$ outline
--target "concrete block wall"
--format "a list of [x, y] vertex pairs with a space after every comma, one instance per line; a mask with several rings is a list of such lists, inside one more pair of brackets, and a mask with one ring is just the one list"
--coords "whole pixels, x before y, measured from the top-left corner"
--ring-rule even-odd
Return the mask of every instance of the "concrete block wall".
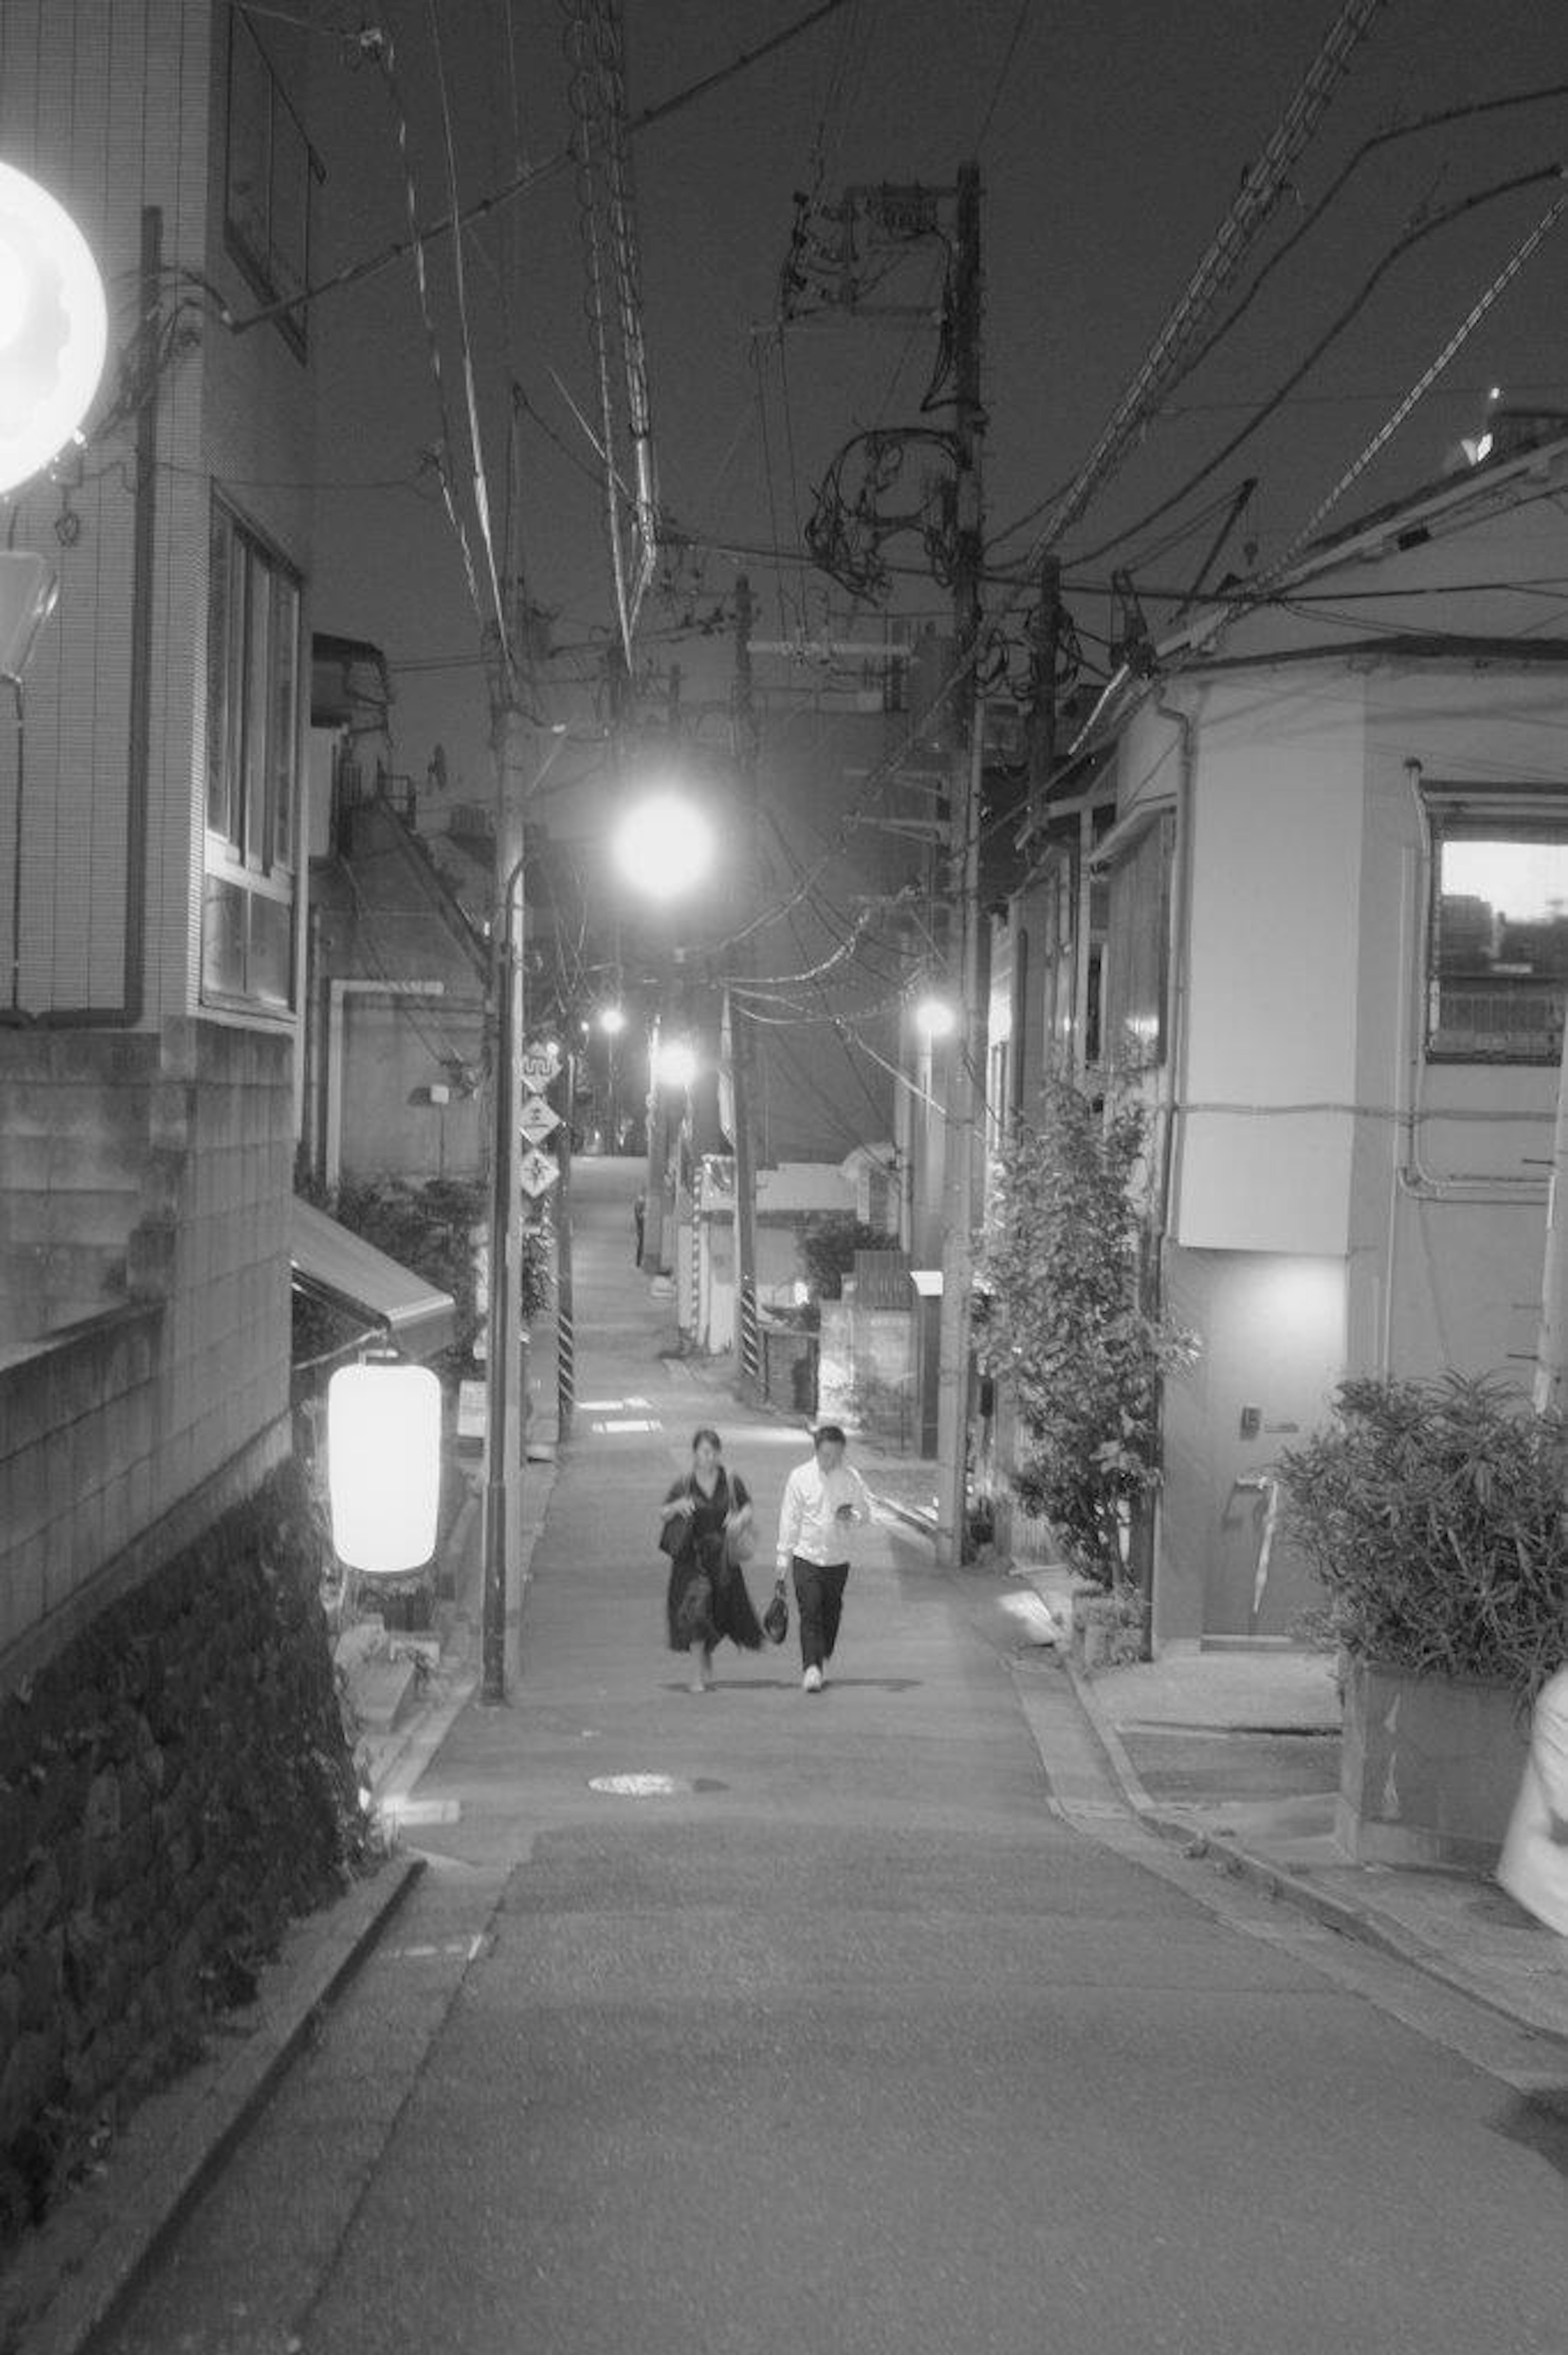
[[0, 1035], [0, 1343], [26, 1343], [125, 1302], [129, 1236], [142, 1216], [148, 1113], [158, 1061], [158, 1039], [147, 1034], [92, 1035], [26, 1028]]
[[[130, 1549], [206, 1492], [241, 1492], [286, 1450], [291, 1316], [288, 1234], [292, 1156], [290, 1042], [270, 1033], [183, 1020], [153, 1036], [0, 1034], [0, 1071], [22, 1041], [29, 1071], [41, 1067], [40, 1045], [68, 1049], [59, 1084], [82, 1129], [83, 1161], [91, 1167], [110, 1156], [138, 1182], [138, 1215], [121, 1243], [121, 1273], [98, 1313], [52, 1332], [0, 1344], [0, 1665], [24, 1638], [69, 1614]], [[22, 1086], [31, 1121], [52, 1101], [48, 1084]], [[138, 1104], [141, 1132], [132, 1136], [125, 1106]], [[94, 1107], [110, 1128], [92, 1130]], [[13, 1089], [0, 1095], [8, 1116]]]

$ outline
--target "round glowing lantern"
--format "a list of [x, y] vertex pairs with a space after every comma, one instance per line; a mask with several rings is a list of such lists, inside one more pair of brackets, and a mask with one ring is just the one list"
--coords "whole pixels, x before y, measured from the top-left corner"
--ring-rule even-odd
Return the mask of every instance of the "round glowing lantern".
[[342, 1562], [369, 1574], [393, 1575], [420, 1569], [435, 1551], [440, 1475], [441, 1397], [439, 1378], [428, 1368], [392, 1361], [370, 1361], [338, 1369], [328, 1385], [327, 1417], [328, 1470], [334, 1546]]
[[107, 309], [102, 282], [90, 249], [74, 221], [43, 187], [10, 165], [0, 164], [0, 491], [15, 486], [42, 469], [76, 431], [97, 389], [107, 349]]

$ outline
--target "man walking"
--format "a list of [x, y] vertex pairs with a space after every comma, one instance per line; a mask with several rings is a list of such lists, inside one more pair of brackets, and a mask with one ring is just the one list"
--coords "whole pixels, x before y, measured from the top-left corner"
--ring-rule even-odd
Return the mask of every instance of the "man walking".
[[824, 1423], [813, 1434], [813, 1456], [790, 1472], [781, 1501], [777, 1545], [777, 1569], [779, 1584], [792, 1570], [803, 1669], [803, 1690], [820, 1692], [825, 1681], [825, 1665], [833, 1653], [841, 1620], [844, 1589], [850, 1567], [849, 1531], [856, 1525], [871, 1521], [871, 1501], [858, 1473], [844, 1461], [846, 1440], [842, 1427]]

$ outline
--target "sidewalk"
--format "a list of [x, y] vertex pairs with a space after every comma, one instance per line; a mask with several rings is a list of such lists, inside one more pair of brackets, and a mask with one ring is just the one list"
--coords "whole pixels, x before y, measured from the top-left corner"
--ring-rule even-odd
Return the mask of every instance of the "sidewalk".
[[1067, 1656], [1069, 1572], [1030, 1568], [1021, 1575], [1050, 1613], [1062, 1663], [1130, 1811], [1192, 1857], [1206, 1857], [1334, 1930], [1377, 1946], [1535, 2032], [1568, 2038], [1568, 1945], [1525, 1914], [1492, 1880], [1459, 1870], [1404, 1869], [1350, 1861], [1333, 1838], [1341, 1714], [1328, 1657], [1311, 1652], [1195, 1652], [1087, 1675]]

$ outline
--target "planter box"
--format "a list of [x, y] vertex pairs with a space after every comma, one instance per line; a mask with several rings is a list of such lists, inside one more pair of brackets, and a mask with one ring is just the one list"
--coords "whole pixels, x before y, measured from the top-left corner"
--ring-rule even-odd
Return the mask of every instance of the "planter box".
[[1142, 1598], [1127, 1592], [1116, 1595], [1094, 1587], [1075, 1587], [1071, 1593], [1071, 1657], [1088, 1675], [1101, 1669], [1139, 1664], [1146, 1656], [1145, 1631], [1149, 1611]]
[[1494, 1683], [1419, 1675], [1352, 1661], [1346, 1684], [1340, 1782], [1335, 1821], [1336, 1842], [1353, 1860], [1404, 1866], [1448, 1866], [1485, 1872], [1496, 1863], [1528, 1753], [1529, 1714], [1510, 1689]]

